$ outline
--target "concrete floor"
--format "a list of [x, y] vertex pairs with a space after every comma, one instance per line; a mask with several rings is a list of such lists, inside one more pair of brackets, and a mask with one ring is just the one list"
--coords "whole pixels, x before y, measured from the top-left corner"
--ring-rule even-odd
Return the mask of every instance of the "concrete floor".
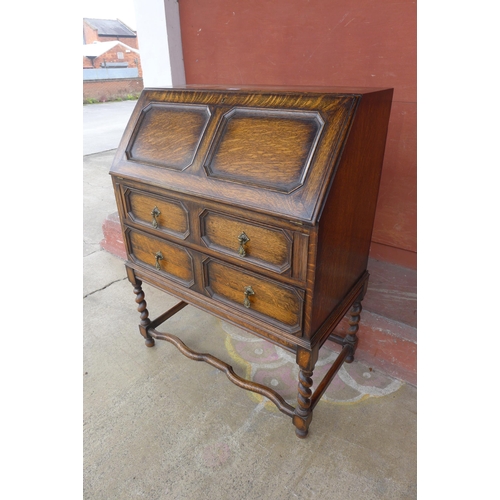
[[126, 125], [135, 106], [137, 101], [131, 100], [132, 101], [110, 102], [88, 105], [83, 105], [83, 155], [89, 155], [117, 148]]
[[[108, 173], [114, 151], [84, 156], [84, 498], [89, 500], [112, 499], [259, 499], [416, 499], [416, 388], [375, 372], [356, 361], [343, 372], [342, 380], [334, 382], [316, 408], [307, 440], [296, 439], [290, 418], [282, 414], [264, 399], [234, 386], [223, 374], [207, 364], [188, 360], [169, 343], [158, 341], [155, 347], [147, 348], [138, 332], [139, 317], [132, 288], [125, 276], [123, 261], [99, 248], [105, 217], [116, 210], [110, 179]], [[273, 347], [266, 343], [251, 344], [252, 336], [192, 307], [187, 307], [159, 328], [175, 334], [196, 351], [213, 353], [234, 366], [237, 374], [270, 380], [293, 404], [293, 398], [285, 371], [293, 372], [293, 362], [288, 362], [277, 349], [271, 352], [279, 362], [279, 370], [254, 357], [254, 353], [267, 354]], [[172, 297], [145, 285], [146, 298], [151, 319], [176, 302]], [[326, 348], [324, 358], [329, 360], [333, 354]]]

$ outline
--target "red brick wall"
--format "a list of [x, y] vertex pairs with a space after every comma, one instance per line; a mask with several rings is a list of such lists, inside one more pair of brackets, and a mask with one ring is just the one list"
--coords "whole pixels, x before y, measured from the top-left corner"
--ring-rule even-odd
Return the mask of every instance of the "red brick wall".
[[94, 29], [84, 22], [83, 23], [83, 29], [84, 43], [86, 44], [90, 44], [94, 42], [95, 41], [99, 41], [97, 33], [97, 30]]
[[134, 79], [125, 79], [103, 80], [95, 80], [83, 82], [83, 102], [89, 99], [96, 99], [103, 102], [120, 98], [124, 99], [131, 95], [137, 95], [143, 90], [143, 82], [142, 78], [138, 78]]
[[[126, 52], [127, 48], [121, 45], [117, 45], [99, 57], [95, 58], [94, 62], [94, 66], [92, 66], [92, 61], [87, 57], [83, 56], [83, 68], [100, 68], [102, 62], [127, 62], [129, 68], [133, 68], [137, 67], [139, 72], [139, 77], [142, 78], [142, 68], [140, 62], [140, 55], [135, 52], [131, 51], [128, 53]], [[123, 56], [123, 60], [118, 58], [118, 52], [122, 52]]]
[[416, 2], [411, 0], [255, 0], [213, 0], [202, 2], [195, 0], [184, 0], [179, 3], [184, 63], [187, 83], [194, 84], [316, 85], [333, 86], [391, 87], [395, 89], [371, 251], [373, 257], [409, 267], [416, 267], [416, 58]]

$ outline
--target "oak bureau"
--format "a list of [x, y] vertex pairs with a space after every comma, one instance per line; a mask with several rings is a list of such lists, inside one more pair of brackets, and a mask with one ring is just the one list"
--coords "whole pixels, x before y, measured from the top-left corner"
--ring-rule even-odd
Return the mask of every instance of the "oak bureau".
[[[134, 290], [140, 314], [139, 330], [150, 348], [158, 338], [173, 344], [190, 359], [207, 362], [220, 370], [236, 385], [269, 398], [280, 411], [292, 418], [298, 438], [307, 436], [314, 408], [343, 363], [354, 360], [361, 306], [368, 282], [367, 265], [392, 98], [393, 89], [323, 88], [234, 88], [186, 86], [177, 88], [145, 89], [140, 96], [118, 148], [110, 171], [116, 197], [127, 253], [126, 271]], [[189, 303], [294, 353], [299, 369], [297, 404], [293, 407], [273, 389], [236, 376], [231, 366], [209, 354], [196, 353], [174, 335], [157, 330], [162, 323]], [[180, 302], [157, 318], [150, 319], [141, 282], [155, 286], [178, 298]], [[343, 346], [325, 378], [313, 386], [313, 373], [320, 349], [328, 338]], [[334, 329], [347, 313], [350, 327], [346, 337], [335, 334]]]

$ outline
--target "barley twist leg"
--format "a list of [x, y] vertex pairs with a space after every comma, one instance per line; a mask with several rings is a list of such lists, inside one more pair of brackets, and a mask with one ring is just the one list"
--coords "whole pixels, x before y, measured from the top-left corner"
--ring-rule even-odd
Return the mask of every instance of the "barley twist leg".
[[140, 320], [139, 329], [141, 334], [145, 339], [145, 343], [147, 347], [151, 347], [155, 345], [155, 340], [148, 334], [147, 329], [151, 322], [149, 318], [149, 313], [147, 309], [147, 304], [145, 300], [145, 296], [144, 292], [142, 288], [142, 282], [136, 278], [135, 285], [133, 290], [136, 295], [136, 299], [135, 300], [138, 305], [137, 309], [140, 313]]

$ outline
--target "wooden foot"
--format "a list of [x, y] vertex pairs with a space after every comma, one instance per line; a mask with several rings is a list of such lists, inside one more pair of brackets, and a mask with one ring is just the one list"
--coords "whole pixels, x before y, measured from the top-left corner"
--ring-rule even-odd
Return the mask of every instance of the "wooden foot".
[[354, 302], [354, 303], [349, 312], [350, 317], [348, 321], [349, 327], [348, 333], [344, 339], [344, 345], [351, 345], [351, 353], [346, 357], [345, 362], [348, 363], [352, 363], [354, 359], [354, 354], [357, 347], [358, 340], [357, 333], [359, 326], [360, 316], [362, 309], [361, 301]]
[[136, 278], [135, 279], [134, 288], [133, 292], [137, 295], [135, 300], [138, 305], [137, 309], [140, 313], [140, 320], [139, 329], [141, 334], [145, 339], [145, 344], [147, 347], [151, 347], [155, 345], [155, 341], [149, 334], [147, 330], [151, 323], [149, 317], [149, 313], [147, 309], [147, 304], [145, 300], [145, 296], [144, 292], [142, 288], [142, 281]]

